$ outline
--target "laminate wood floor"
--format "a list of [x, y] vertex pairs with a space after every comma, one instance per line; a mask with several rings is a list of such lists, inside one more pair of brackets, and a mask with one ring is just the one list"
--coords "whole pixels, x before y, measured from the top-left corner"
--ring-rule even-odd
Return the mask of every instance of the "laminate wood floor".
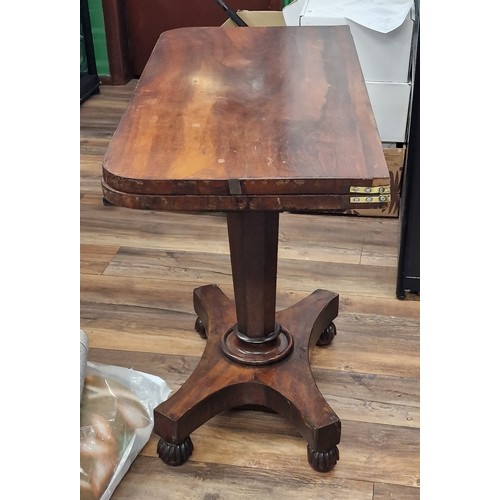
[[[395, 296], [399, 229], [399, 219], [284, 213], [280, 218], [277, 308], [282, 309], [295, 303], [320, 287], [340, 293], [340, 309], [336, 324], [338, 333], [331, 346], [311, 350], [311, 363], [318, 387], [343, 422], [339, 461], [331, 473], [316, 473], [307, 463], [306, 442], [290, 424], [277, 414], [252, 411], [232, 411], [215, 417], [192, 434], [195, 449], [187, 464], [173, 468], [166, 465], [156, 456], [157, 437], [154, 433], [115, 491], [112, 499], [196, 499], [275, 498], [377, 500], [419, 498], [420, 449], [419, 418], [419, 335], [420, 301], [413, 296], [401, 301]], [[101, 92], [81, 105], [81, 328], [89, 335], [91, 361], [129, 367], [162, 377], [174, 392], [189, 378], [201, 356], [206, 342], [194, 331], [195, 315], [192, 306], [192, 288], [216, 282], [232, 298], [231, 272], [224, 214], [196, 214], [141, 211], [103, 205], [100, 183], [102, 157], [137, 81], [122, 86], [101, 86]]]

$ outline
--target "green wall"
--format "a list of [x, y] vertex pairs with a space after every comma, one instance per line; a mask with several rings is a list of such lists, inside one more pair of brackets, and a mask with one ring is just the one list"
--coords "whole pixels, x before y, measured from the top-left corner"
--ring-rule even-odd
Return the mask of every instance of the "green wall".
[[99, 76], [110, 76], [110, 73], [106, 39], [104, 21], [102, 6], [102, 0], [88, 0], [89, 10], [92, 29], [95, 55], [96, 60], [97, 72]]

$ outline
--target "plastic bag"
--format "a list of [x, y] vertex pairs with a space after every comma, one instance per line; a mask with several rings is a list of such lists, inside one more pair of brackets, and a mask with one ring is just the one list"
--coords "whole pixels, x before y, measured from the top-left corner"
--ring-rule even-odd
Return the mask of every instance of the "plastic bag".
[[153, 409], [167, 398], [171, 391], [163, 380], [156, 376], [122, 367], [88, 362], [80, 409], [80, 499], [85, 500], [108, 500], [133, 461], [150, 438], [153, 428]]
[[80, 330], [80, 399], [81, 399], [83, 391], [85, 377], [87, 365], [88, 347], [88, 337], [86, 333], [82, 330]]

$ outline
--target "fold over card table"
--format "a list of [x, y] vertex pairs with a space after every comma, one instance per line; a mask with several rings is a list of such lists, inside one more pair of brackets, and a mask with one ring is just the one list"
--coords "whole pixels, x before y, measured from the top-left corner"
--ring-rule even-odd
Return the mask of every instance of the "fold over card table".
[[307, 442], [307, 457], [314, 470], [331, 471], [339, 457], [341, 422], [317, 388], [309, 364], [309, 351], [316, 345], [329, 345], [335, 334], [334, 320], [338, 313], [339, 295], [321, 288], [292, 307], [276, 312], [276, 297], [279, 213], [283, 211], [315, 212], [386, 206], [389, 201], [389, 173], [352, 37], [347, 26], [307, 27], [183, 28], [165, 32], [159, 38], [104, 157], [102, 183], [105, 202], [133, 209], [172, 211], [213, 211], [226, 212], [234, 292], [234, 303], [214, 284], [194, 289], [195, 328], [206, 341], [206, 348], [196, 369], [180, 389], [154, 410], [154, 432], [159, 436], [158, 455], [169, 465], [180, 465], [188, 459], [194, 447], [189, 434], [218, 413], [237, 407], [274, 410], [291, 421]]

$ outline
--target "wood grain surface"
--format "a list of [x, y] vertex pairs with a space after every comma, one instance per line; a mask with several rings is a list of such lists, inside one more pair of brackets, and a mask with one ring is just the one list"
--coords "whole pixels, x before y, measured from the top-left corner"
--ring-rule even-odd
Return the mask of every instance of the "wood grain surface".
[[[316, 473], [307, 462], [304, 440], [286, 420], [276, 414], [252, 411], [229, 411], [213, 418], [191, 434], [196, 448], [187, 463], [177, 468], [168, 467], [156, 455], [157, 436], [153, 435], [114, 492], [113, 499], [210, 499], [261, 498], [341, 499], [352, 500], [419, 499], [420, 468], [419, 301], [412, 297], [402, 301], [395, 297], [399, 219], [286, 213], [280, 215], [277, 310], [293, 305], [319, 287], [340, 293], [339, 315], [336, 321], [338, 333], [330, 346], [311, 350], [311, 366], [318, 388], [342, 421], [340, 460], [330, 474]], [[218, 213], [177, 213], [133, 210], [103, 205], [100, 181], [103, 156], [137, 82], [122, 86], [106, 86], [81, 106], [81, 326], [89, 336], [89, 360], [133, 368], [160, 376], [175, 392], [195, 369], [206, 343], [194, 330], [193, 288], [210, 283], [218, 284], [228, 296], [232, 295], [229, 252], [225, 215]]]
[[[169, 30], [160, 36], [127, 109], [117, 129], [104, 160], [103, 178], [112, 203], [120, 193], [148, 196], [148, 208], [227, 209], [232, 199], [219, 206], [220, 197], [239, 195], [254, 197], [246, 209], [269, 209], [311, 209], [322, 198], [310, 197], [302, 204], [294, 197], [293, 205], [277, 204], [277, 195], [347, 195], [351, 186], [376, 186], [389, 184], [389, 176], [373, 114], [351, 34], [347, 26], [324, 27], [257, 27], [230, 30], [214, 27]], [[140, 205], [141, 200], [129, 197], [126, 206]], [[165, 195], [179, 198], [165, 201]]]

